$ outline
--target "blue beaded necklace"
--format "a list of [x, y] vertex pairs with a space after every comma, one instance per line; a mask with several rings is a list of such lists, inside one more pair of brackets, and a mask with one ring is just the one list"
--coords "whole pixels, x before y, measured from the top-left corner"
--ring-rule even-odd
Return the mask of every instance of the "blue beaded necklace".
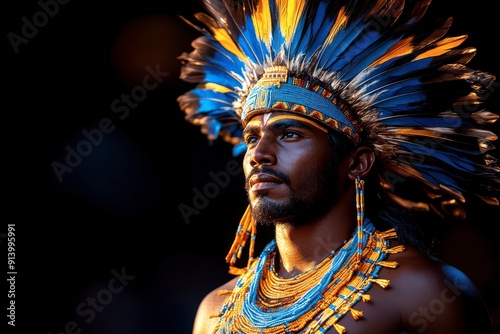
[[[374, 281], [384, 287], [388, 285], [389, 281], [378, 279], [378, 274], [382, 266], [395, 268], [397, 263], [385, 261], [388, 253], [403, 251], [401, 247], [389, 249], [387, 239], [396, 237], [394, 230], [378, 233], [370, 220], [365, 218], [363, 233], [355, 233], [337, 252], [333, 252], [325, 259], [310, 270], [289, 279], [280, 278], [274, 270], [274, 255], [277, 249], [275, 240], [271, 241], [263, 250], [260, 257], [253, 262], [246, 273], [241, 276], [231, 294], [226, 300], [220, 314], [221, 318], [215, 333], [282, 333], [314, 333], [321, 332], [333, 326], [342, 334], [344, 328], [336, 322], [350, 309], [354, 317], [361, 317], [362, 313], [351, 308], [360, 300], [368, 301], [370, 297], [366, 294]], [[294, 288], [302, 291], [304, 286], [311, 287], [297, 296], [293, 296]], [[357, 250], [360, 244], [363, 250], [360, 263]], [[299, 288], [300, 282], [308, 283]]]
[[[243, 304], [243, 314], [257, 327], [272, 327], [284, 323], [288, 323], [293, 321], [306, 312], [322, 298], [322, 293], [326, 288], [329, 282], [331, 282], [333, 275], [341, 269], [346, 263], [349, 258], [353, 256], [356, 252], [358, 240], [358, 235], [355, 233], [350, 242], [346, 242], [346, 247], [342, 247], [333, 258], [330, 269], [313, 288], [308, 291], [294, 304], [282, 310], [270, 313], [264, 311], [257, 306], [259, 278], [268, 259], [270, 253], [275, 251], [276, 247], [276, 240], [273, 239], [264, 249], [256, 267], [256, 273], [250, 285], [248, 293]], [[365, 228], [362, 243], [365, 247], [367, 238], [375, 229], [372, 223], [365, 219]]]

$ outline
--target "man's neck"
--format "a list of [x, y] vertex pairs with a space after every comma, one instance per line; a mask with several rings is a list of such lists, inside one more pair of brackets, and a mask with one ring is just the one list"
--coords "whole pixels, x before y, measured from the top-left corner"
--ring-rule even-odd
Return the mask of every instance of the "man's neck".
[[284, 278], [291, 277], [309, 270], [328, 256], [332, 252], [337, 250], [344, 245], [345, 241], [352, 237], [356, 224], [354, 216], [344, 217], [340, 215], [334, 218], [332, 217], [325, 217], [315, 222], [297, 227], [293, 227], [289, 224], [276, 224], [275, 236], [278, 252], [275, 265], [277, 272]]

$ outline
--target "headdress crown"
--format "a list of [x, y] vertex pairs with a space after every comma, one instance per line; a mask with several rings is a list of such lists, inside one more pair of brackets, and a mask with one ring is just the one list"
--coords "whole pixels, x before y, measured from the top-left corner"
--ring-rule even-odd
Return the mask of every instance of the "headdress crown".
[[[209, 14], [199, 13], [195, 16], [205, 27], [194, 26], [203, 34], [192, 43], [194, 50], [179, 57], [183, 62], [181, 77], [184, 81], [198, 83], [196, 87], [178, 98], [180, 108], [185, 112], [187, 120], [201, 127], [211, 140], [221, 137], [234, 145], [235, 156], [246, 150], [241, 135], [244, 122], [254, 114], [271, 109], [285, 110], [312, 118], [347, 136], [355, 143], [367, 142], [374, 148], [381, 166], [380, 182], [391, 198], [405, 207], [461, 216], [465, 193], [471, 193], [491, 204], [497, 204], [500, 184], [496, 159], [489, 154], [497, 135], [487, 127], [500, 117], [482, 107], [483, 99], [490, 94], [495, 77], [487, 73], [470, 69], [467, 65], [477, 51], [471, 47], [460, 47], [468, 36], [446, 37], [452, 19], [445, 19], [438, 25], [427, 25], [424, 18], [431, 1], [407, 2], [403, 0], [202, 0]], [[420, 192], [405, 193], [397, 186], [403, 178], [419, 186]]]

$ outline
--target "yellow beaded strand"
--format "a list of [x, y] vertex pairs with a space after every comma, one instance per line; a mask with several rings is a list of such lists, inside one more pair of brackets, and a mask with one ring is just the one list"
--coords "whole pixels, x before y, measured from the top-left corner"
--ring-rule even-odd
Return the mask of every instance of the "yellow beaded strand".
[[[354, 253], [341, 269], [334, 275], [323, 294], [323, 298], [314, 305], [306, 312], [292, 322], [268, 328], [256, 328], [249, 319], [244, 316], [243, 309], [244, 300], [255, 272], [256, 260], [240, 279], [239, 283], [225, 302], [227, 309], [221, 315], [221, 320], [215, 331], [221, 333], [236, 333], [255, 334], [259, 333], [278, 334], [295, 332], [306, 333], [316, 333], [321, 330], [325, 331], [333, 326], [340, 333], [345, 333], [345, 328], [336, 322], [349, 311], [356, 320], [362, 317], [363, 313], [352, 308], [359, 301], [367, 302], [371, 297], [366, 293], [374, 282], [384, 288], [389, 285], [391, 281], [372, 277], [380, 266], [391, 268], [397, 268], [397, 263], [393, 261], [382, 261], [383, 255], [392, 252], [398, 252], [405, 249], [401, 247], [386, 248], [386, 239], [395, 238], [396, 234], [394, 230], [383, 232], [376, 231], [369, 237], [361, 255], [362, 262], [358, 260], [359, 255]], [[327, 273], [334, 256], [330, 256], [317, 265], [314, 269], [292, 278], [283, 279], [271, 270], [275, 257], [270, 255], [260, 276], [258, 293], [259, 307], [266, 312], [272, 312], [289, 307], [321, 280], [321, 277]], [[343, 247], [347, 247], [353, 242], [351, 238]]]

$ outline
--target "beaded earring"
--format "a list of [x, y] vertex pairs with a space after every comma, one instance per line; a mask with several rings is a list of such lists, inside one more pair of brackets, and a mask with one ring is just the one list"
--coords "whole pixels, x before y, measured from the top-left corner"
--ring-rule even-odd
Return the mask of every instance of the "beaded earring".
[[[257, 228], [256, 223], [251, 214], [251, 207], [248, 205], [245, 212], [240, 221], [234, 241], [226, 257], [226, 262], [229, 263], [229, 273], [236, 275], [241, 275], [247, 270], [254, 259], [254, 253], [256, 233]], [[247, 262], [247, 266], [243, 268], [238, 268], [235, 266], [237, 260], [241, 258], [242, 252], [248, 240], [250, 238], [249, 253]]]
[[358, 244], [357, 246], [357, 255], [358, 261], [361, 261], [362, 255], [362, 246], [363, 248], [362, 242], [363, 238], [364, 212], [364, 187], [365, 181], [361, 180], [359, 176], [355, 179], [356, 199], [357, 221]]

